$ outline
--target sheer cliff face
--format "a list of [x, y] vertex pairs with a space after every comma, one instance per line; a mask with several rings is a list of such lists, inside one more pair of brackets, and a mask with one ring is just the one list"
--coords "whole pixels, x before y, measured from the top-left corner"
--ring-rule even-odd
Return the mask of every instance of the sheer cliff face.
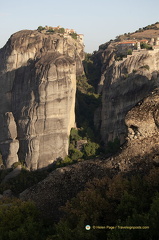
[[128, 130], [127, 143], [119, 153], [104, 160], [98, 160], [97, 158], [93, 160], [89, 160], [70, 166], [72, 165], [66, 167], [57, 169], [50, 174], [46, 179], [26, 190], [20, 194], [21, 199], [34, 201], [41, 211], [41, 213], [57, 221], [59, 216], [59, 207], [64, 205], [68, 200], [75, 196], [85, 187], [87, 182], [95, 178], [99, 179], [105, 176], [111, 176], [121, 171], [122, 172], [132, 174], [146, 173], [155, 166], [159, 166], [159, 89], [155, 89], [152, 93], [141, 101], [127, 113], [125, 120]]
[[147, 97], [140, 102], [133, 108], [128, 112], [125, 118], [125, 122], [127, 126], [128, 130], [127, 143], [123, 148], [120, 154], [111, 158], [112, 167], [115, 167], [122, 171], [130, 171], [134, 170], [141, 171], [146, 171], [149, 169], [154, 168], [154, 166], [159, 166], [159, 89], [157, 88]]
[[117, 136], [122, 144], [124, 142], [127, 135], [127, 128], [125, 124], [125, 117], [128, 111], [151, 92], [154, 88], [158, 87], [159, 83], [159, 51], [140, 51], [142, 52], [137, 52], [121, 61], [115, 61], [112, 54], [110, 58], [109, 63], [105, 65], [105, 70], [102, 75], [100, 85], [100, 90], [103, 83], [102, 92], [102, 98], [101, 121], [101, 126], [100, 126], [102, 138], [105, 143], [109, 141], [113, 141]]
[[75, 116], [74, 111], [75, 103], [76, 81], [76, 75], [83, 73], [82, 61], [84, 54], [82, 45], [70, 37], [64, 39], [63, 35], [49, 35], [40, 33], [36, 31], [21, 31], [11, 36], [4, 48], [0, 50], [0, 133], [0, 150], [2, 154], [5, 167], [10, 167], [13, 163], [19, 160], [25, 163], [29, 169], [33, 169], [42, 168], [49, 165], [59, 157], [66, 157], [68, 150], [68, 139], [71, 128], [75, 126]]

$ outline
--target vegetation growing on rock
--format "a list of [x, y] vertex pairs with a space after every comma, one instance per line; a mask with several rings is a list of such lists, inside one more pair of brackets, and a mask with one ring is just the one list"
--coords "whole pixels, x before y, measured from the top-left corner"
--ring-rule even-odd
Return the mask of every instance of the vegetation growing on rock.
[[[135, 70], [129, 65], [113, 61], [115, 72], [111, 72], [112, 66], [108, 66], [112, 59], [111, 51], [108, 46], [110, 44], [103, 44], [98, 51], [102, 52], [102, 57], [98, 52], [92, 55], [87, 54], [84, 62], [85, 74], [77, 77], [76, 114], [76, 120], [77, 128], [72, 128], [70, 134], [68, 155], [63, 160], [61, 157], [57, 159], [56, 163], [46, 170], [29, 172], [24, 168], [16, 178], [0, 183], [0, 192], [2, 195], [4, 190], [10, 189], [16, 197], [26, 189], [38, 183], [28, 191], [29, 199], [32, 195], [38, 204], [41, 200], [38, 194], [38, 186], [42, 186], [45, 196], [40, 195], [45, 201], [51, 203], [46, 207], [51, 211], [51, 205], [56, 211], [61, 202], [66, 205], [60, 208], [63, 214], [60, 220], [56, 224], [51, 219], [41, 216], [34, 204], [29, 202], [24, 202], [14, 199], [5, 199], [3, 195], [0, 204], [0, 233], [3, 232], [0, 236], [0, 240], [34, 239], [55, 240], [72, 240], [77, 239], [112, 240], [129, 239], [150, 240], [159, 238], [158, 228], [159, 222], [159, 172], [158, 168], [159, 164], [158, 155], [158, 96], [144, 100], [146, 90], [151, 91], [156, 87], [155, 81], [158, 77], [157, 72], [153, 72], [152, 79], [149, 79], [151, 68], [151, 61], [134, 62]], [[109, 139], [113, 141], [107, 141], [107, 148], [103, 147], [101, 140], [99, 131], [96, 130], [94, 124], [94, 115], [96, 110], [102, 106], [101, 95], [97, 93], [97, 87], [102, 73], [104, 74], [108, 73], [105, 88], [107, 93], [110, 93], [114, 87], [113, 94], [102, 97], [107, 111], [109, 100], [111, 104], [110, 111], [107, 116], [111, 116], [111, 123], [107, 128], [107, 133], [110, 131]], [[128, 137], [131, 141], [126, 142], [129, 148], [125, 148], [120, 155], [116, 154], [120, 148], [120, 139], [112, 134], [114, 125], [123, 123], [128, 127]], [[100, 161], [98, 160], [89, 165], [90, 161], [80, 162], [97, 157], [102, 151], [107, 154], [111, 154], [111, 157]], [[150, 125], [151, 122], [151, 137], [147, 143], [148, 148], [144, 144]], [[1, 181], [13, 169], [9, 169], [0, 172]], [[102, 164], [115, 171], [108, 177]], [[128, 227], [135, 226], [141, 227], [140, 230], [121, 229], [123, 225]], [[124, 111], [124, 118], [128, 110], [129, 112], [124, 123], [121, 117], [121, 111]], [[123, 39], [123, 37], [131, 38], [131, 34], [127, 33], [115, 40]], [[93, 163], [97, 178], [93, 179], [92, 174]], [[91, 227], [91, 231], [86, 231], [85, 227], [88, 223]], [[127, 87], [122, 88], [118, 83], [126, 84], [128, 82]], [[100, 230], [94, 226], [103, 226], [105, 229]], [[116, 56], [116, 60], [122, 60], [123, 56]], [[13, 163], [11, 168], [16, 168], [18, 163]], [[80, 163], [70, 167], [64, 167], [75, 163]], [[136, 72], [144, 73], [145, 77], [136, 73]], [[121, 72], [113, 80], [110, 78]], [[44, 28], [40, 26], [37, 30], [42, 31]], [[102, 58], [106, 60], [101, 67]], [[123, 106], [125, 102], [128, 104], [124, 110]], [[131, 48], [126, 54], [132, 54]], [[113, 176], [118, 171], [124, 172]], [[81, 167], [78, 173], [76, 166]], [[153, 80], [155, 85], [149, 85]], [[118, 122], [113, 122], [113, 116]], [[147, 44], [142, 47], [148, 49]], [[135, 58], [131, 57], [131, 64]], [[110, 52], [109, 58], [105, 55]], [[152, 139], [154, 144], [151, 149]], [[74, 192], [77, 187], [79, 192]], [[83, 168], [89, 168], [88, 172]], [[45, 211], [46, 205], [42, 205]], [[112, 225], [112, 231], [108, 228]], [[146, 230], [141, 228], [147, 226]], [[146, 30], [153, 26], [148, 26]], [[132, 89], [132, 94], [128, 91]], [[56, 194], [61, 191], [61, 195]], [[129, 102], [132, 98], [136, 99]], [[141, 54], [141, 60], [144, 55]], [[123, 132], [120, 132], [123, 138]], [[63, 33], [62, 27], [60, 32]], [[143, 89], [143, 93], [139, 91]], [[49, 191], [45, 191], [48, 187]], [[135, 83], [137, 87], [134, 88]], [[118, 112], [117, 108], [119, 102]]]

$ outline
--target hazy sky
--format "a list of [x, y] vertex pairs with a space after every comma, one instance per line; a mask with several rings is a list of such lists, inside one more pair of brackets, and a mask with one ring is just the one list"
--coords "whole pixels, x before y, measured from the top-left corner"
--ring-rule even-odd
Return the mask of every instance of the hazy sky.
[[60, 25], [65, 28], [73, 28], [79, 33], [83, 33], [85, 37], [85, 51], [90, 53], [98, 49], [99, 45], [105, 43], [105, 42], [115, 38], [119, 34], [131, 32], [145, 26], [159, 21], [159, 0], [79, 0], [43, 0], [0, 0], [0, 49], [4, 45], [10, 36], [12, 34], [20, 30], [27, 29], [33, 30], [42, 25], [55, 26]]

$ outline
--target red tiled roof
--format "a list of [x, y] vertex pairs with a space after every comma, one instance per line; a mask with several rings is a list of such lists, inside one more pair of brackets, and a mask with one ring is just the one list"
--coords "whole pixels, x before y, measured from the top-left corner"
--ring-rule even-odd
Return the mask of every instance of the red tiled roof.
[[148, 40], [144, 39], [143, 40], [139, 40], [139, 42], [148, 42]]

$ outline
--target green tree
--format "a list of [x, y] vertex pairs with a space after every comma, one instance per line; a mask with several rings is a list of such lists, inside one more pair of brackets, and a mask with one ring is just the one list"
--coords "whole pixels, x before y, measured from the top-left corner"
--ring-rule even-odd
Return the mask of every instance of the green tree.
[[56, 32], [52, 29], [50, 29], [48, 30], [46, 31], [52, 33]]
[[[130, 240], [136, 239], [143, 240], [159, 239], [158, 229], [159, 223], [159, 206], [158, 175], [159, 169], [154, 169], [146, 176], [139, 176], [139, 175], [124, 177], [120, 174], [111, 178], [106, 177], [101, 179], [95, 179], [87, 183], [84, 190], [77, 194], [77, 196], [69, 201], [62, 209], [64, 213], [63, 217], [57, 225], [55, 239], [60, 240], [64, 239], [68, 240], [77, 239], [85, 239], [106, 240], [121, 240], [125, 239]], [[129, 227], [134, 226], [142, 227], [139, 229], [121, 229], [117, 227], [113, 230], [100, 230], [84, 231], [84, 226], [88, 224], [90, 225], [107, 226], [122, 226]], [[147, 229], [141, 229], [146, 225]], [[78, 235], [76, 239], [76, 234]]]
[[120, 203], [117, 207], [116, 211], [118, 216], [120, 216], [123, 220], [128, 216], [132, 215], [136, 210], [136, 207], [138, 203], [138, 201], [136, 197], [126, 191], [125, 191], [121, 198]]
[[73, 161], [70, 157], [66, 156], [64, 159], [60, 158], [59, 157], [56, 163], [56, 166], [57, 168], [62, 167], [69, 165], [73, 163]]
[[70, 35], [73, 39], [77, 40], [77, 35], [78, 37], [77, 33], [71, 33]]
[[58, 33], [64, 34], [65, 33], [65, 29], [64, 28], [60, 28], [58, 31]]
[[26, 240], [31, 239], [29, 240], [34, 240], [43, 239], [43, 234], [41, 230], [42, 224], [40, 220], [38, 212], [35, 206], [32, 202], [25, 202], [18, 200], [4, 200], [0, 202], [0, 240], [19, 240], [21, 239]]
[[145, 49], [149, 50], [153, 49], [151, 48], [153, 47], [148, 44], [143, 42], [142, 44], [141, 42], [141, 49]]
[[79, 134], [79, 133], [78, 129], [74, 128], [72, 128], [70, 132], [70, 142], [74, 141], [78, 141], [78, 140], [82, 139]]
[[99, 144], [98, 144], [94, 142], [88, 142], [88, 143], [84, 145], [84, 153], [86, 158], [95, 157], [93, 156], [97, 155], [99, 148]]
[[132, 55], [132, 49], [128, 49], [127, 52], [128, 55]]
[[45, 27], [40, 26], [36, 29], [41, 32], [41, 31], [45, 29]]
[[[142, 240], [151, 240], [149, 228], [142, 229], [142, 227], [148, 227], [149, 221], [149, 219], [148, 214], [140, 214], [134, 213], [133, 215], [126, 217], [128, 218], [124, 221], [122, 221], [118, 220], [116, 226], [119, 226], [119, 228], [117, 228], [113, 230], [108, 233], [108, 240], [124, 240], [122, 239], [133, 240], [137, 239]], [[128, 229], [120, 229], [120, 226], [122, 227], [126, 227]], [[139, 229], [135, 229], [135, 227], [139, 227]], [[134, 227], [134, 229], [131, 229], [131, 227]], [[156, 237], [155, 239], [157, 239]]]
[[75, 148], [71, 150], [70, 150], [69, 154], [71, 158], [73, 161], [77, 161], [77, 160], [82, 158], [83, 157], [83, 153], [82, 152]]

